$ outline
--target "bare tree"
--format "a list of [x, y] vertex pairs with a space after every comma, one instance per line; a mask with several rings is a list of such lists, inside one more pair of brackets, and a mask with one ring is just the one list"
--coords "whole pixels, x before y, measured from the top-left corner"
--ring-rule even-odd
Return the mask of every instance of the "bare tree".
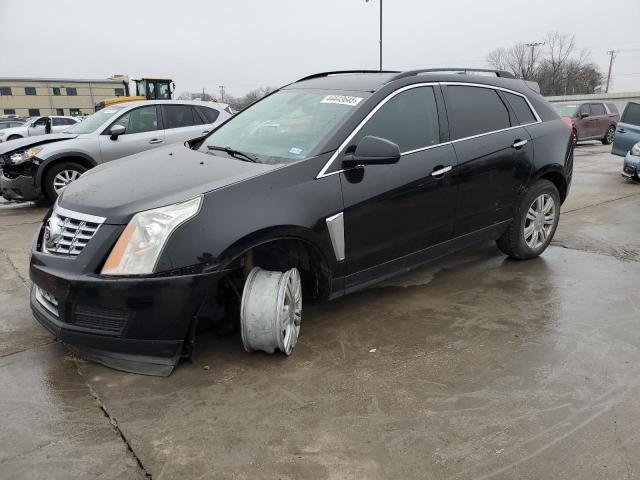
[[241, 110], [254, 103], [273, 91], [275, 88], [267, 86], [258, 88], [247, 93], [241, 97], [235, 97], [231, 95], [225, 95], [225, 103], [227, 103], [234, 109], [238, 111]]
[[176, 97], [179, 100], [191, 100], [192, 98], [192, 94], [191, 92], [183, 91]]
[[603, 81], [603, 76], [597, 66], [590, 62], [587, 51], [576, 52], [574, 37], [552, 32], [546, 36], [545, 41], [546, 49], [541, 49], [523, 44], [517, 44], [508, 48], [498, 48], [489, 53], [486, 61], [495, 68], [509, 71], [519, 78], [536, 81], [539, 85], [543, 95], [555, 95], [593, 93]]

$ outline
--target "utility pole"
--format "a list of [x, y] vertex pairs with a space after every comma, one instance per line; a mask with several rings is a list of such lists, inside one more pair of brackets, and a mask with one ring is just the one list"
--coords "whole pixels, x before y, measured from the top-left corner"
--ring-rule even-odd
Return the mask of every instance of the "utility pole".
[[[382, 0], [379, 0], [379, 70], [382, 71], [383, 69], [383, 22], [382, 17]], [[371, 0], [365, 0], [366, 4]]]
[[220, 85], [222, 86], [219, 86], [221, 99], [221, 102], [224, 103], [224, 99], [225, 89], [226, 87], [224, 85]]
[[610, 59], [606, 84], [605, 93], [608, 93], [609, 89], [612, 71], [612, 68], [616, 52], [615, 50], [611, 50], [606, 52], [608, 53], [606, 54], [610, 55]]
[[529, 78], [532, 73], [534, 61], [534, 51], [536, 47], [541, 46], [545, 44], [545, 42], [531, 42], [533, 43], [528, 43], [524, 45], [528, 47], [531, 49], [530, 52], [530, 61], [528, 70], [527, 75]]

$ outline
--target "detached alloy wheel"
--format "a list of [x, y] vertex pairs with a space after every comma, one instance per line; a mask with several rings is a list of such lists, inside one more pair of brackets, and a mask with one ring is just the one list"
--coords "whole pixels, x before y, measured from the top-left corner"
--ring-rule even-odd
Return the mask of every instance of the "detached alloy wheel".
[[297, 269], [293, 268], [285, 272], [269, 271], [264, 270], [259, 267], [254, 267], [250, 272], [245, 283], [241, 304], [241, 331], [244, 348], [249, 352], [260, 350], [271, 354], [277, 349], [289, 356], [297, 342], [300, 330], [302, 303], [302, 289], [300, 275]]
[[614, 139], [615, 135], [615, 130], [616, 130], [614, 126], [610, 126], [607, 130], [605, 137], [601, 140], [604, 145], [607, 145], [612, 143]]
[[508, 228], [496, 242], [499, 249], [508, 256], [515, 259], [529, 259], [539, 256], [549, 245], [556, 231], [560, 214], [560, 198], [557, 188], [552, 182], [542, 179], [533, 184], [523, 196], [514, 218]]
[[53, 166], [46, 174], [43, 186], [44, 192], [47, 198], [53, 202], [69, 184], [81, 177], [81, 176], [87, 169], [83, 166], [74, 162], [64, 162]]

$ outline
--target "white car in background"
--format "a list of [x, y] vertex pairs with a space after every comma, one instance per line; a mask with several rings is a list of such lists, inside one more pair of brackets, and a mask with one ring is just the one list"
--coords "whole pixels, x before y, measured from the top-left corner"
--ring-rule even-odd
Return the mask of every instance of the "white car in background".
[[[33, 117], [23, 124], [15, 127], [0, 130], [0, 142], [4, 142], [17, 139], [42, 135], [49, 133], [57, 133], [62, 131], [79, 122], [80, 120], [74, 117], [68, 116], [44, 116], [40, 117]], [[46, 132], [46, 126], [49, 118], [51, 122], [51, 132]]]

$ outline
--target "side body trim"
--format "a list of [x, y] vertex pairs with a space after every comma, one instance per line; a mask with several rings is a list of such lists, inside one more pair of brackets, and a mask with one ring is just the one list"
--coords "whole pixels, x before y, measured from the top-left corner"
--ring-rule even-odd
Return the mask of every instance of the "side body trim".
[[345, 258], [345, 249], [344, 226], [344, 221], [343, 212], [342, 212], [326, 218], [326, 223], [328, 228], [333, 249], [337, 260], [342, 262]]

